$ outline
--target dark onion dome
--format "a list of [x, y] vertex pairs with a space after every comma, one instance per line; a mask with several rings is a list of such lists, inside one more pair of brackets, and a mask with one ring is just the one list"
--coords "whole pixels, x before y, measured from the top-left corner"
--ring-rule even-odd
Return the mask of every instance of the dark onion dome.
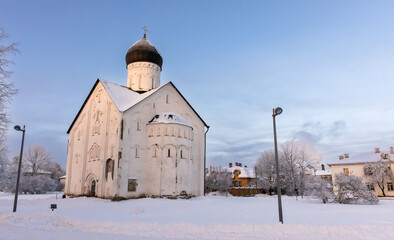
[[163, 60], [161, 56], [157, 50], [146, 38], [146, 34], [144, 34], [144, 37], [130, 47], [126, 55], [126, 66], [130, 64], [130, 63], [139, 62], [150, 62], [156, 64], [162, 68]]

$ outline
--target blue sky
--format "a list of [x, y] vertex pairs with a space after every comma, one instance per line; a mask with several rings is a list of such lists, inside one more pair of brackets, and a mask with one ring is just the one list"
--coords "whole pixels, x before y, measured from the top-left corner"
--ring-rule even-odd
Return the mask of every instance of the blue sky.
[[[344, 153], [353, 155], [380, 147], [385, 150], [394, 145], [393, 105], [394, 73], [394, 27], [393, 2], [389, 1], [103, 1], [1, 1], [0, 24], [10, 36], [8, 41], [19, 42], [20, 54], [12, 58], [15, 63], [13, 81], [19, 90], [9, 107], [12, 124], [26, 124], [26, 146], [42, 144], [63, 167], [66, 162], [67, 130], [97, 78], [125, 85], [127, 74], [124, 58], [128, 48], [143, 36], [142, 26], [148, 26], [148, 38], [160, 51], [164, 60], [161, 83], [172, 81], [211, 127], [208, 136], [207, 161], [222, 166], [235, 161], [252, 165], [263, 150], [273, 147], [272, 109], [280, 105], [285, 111], [277, 118], [278, 138], [280, 144], [295, 137], [313, 145], [325, 163]], [[20, 146], [20, 133], [10, 129], [8, 139], [10, 157], [17, 154]]]

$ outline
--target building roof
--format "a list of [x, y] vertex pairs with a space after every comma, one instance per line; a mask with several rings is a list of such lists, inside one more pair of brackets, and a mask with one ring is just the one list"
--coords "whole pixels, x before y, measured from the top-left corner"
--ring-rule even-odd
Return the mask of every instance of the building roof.
[[331, 175], [331, 169], [327, 169], [329, 170], [316, 170], [313, 175], [320, 176]]
[[155, 115], [149, 123], [150, 124], [158, 124], [162, 123], [169, 124], [179, 124], [191, 127], [189, 123], [188, 123], [186, 119], [174, 113], [167, 112], [165, 113], [160, 113]]
[[66, 133], [70, 133], [71, 129], [75, 123], [78, 117], [81, 113], [89, 98], [93, 92], [99, 82], [101, 82], [104, 87], [117, 108], [120, 112], [124, 112], [137, 104], [151, 95], [158, 91], [165, 86], [170, 85], [173, 87], [184, 100], [206, 127], [209, 127], [200, 116], [194, 109], [186, 99], [175, 86], [171, 81], [157, 88], [143, 93], [139, 93], [128, 88], [127, 87], [100, 79], [97, 80], [91, 90], [80, 109]]
[[127, 52], [126, 57], [126, 66], [132, 63], [137, 62], [150, 62], [156, 64], [161, 68], [162, 68], [163, 60], [159, 52], [153, 44], [149, 42], [146, 38], [145, 34], [143, 38], [132, 45]]
[[332, 165], [343, 165], [363, 163], [376, 162], [382, 159], [381, 154], [388, 154], [388, 155], [390, 158], [390, 159], [394, 160], [394, 154], [390, 154], [388, 152], [384, 152], [380, 151], [380, 153], [376, 153], [371, 151], [372, 152], [368, 152], [360, 154], [354, 156], [350, 156], [341, 160], [338, 159], [327, 164], [327, 165], [331, 166]]
[[234, 176], [234, 171], [239, 169], [240, 173], [238, 177], [239, 178], [255, 178], [255, 173], [253, 168], [249, 168], [237, 166], [232, 166], [231, 168], [227, 167], [225, 167], [222, 169], [229, 171], [233, 174], [233, 178]]

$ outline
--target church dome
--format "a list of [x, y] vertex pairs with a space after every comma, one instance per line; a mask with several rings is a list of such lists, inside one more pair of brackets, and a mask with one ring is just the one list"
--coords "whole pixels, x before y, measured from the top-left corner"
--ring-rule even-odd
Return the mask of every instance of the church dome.
[[162, 68], [163, 60], [160, 54], [154, 45], [153, 45], [146, 39], [146, 35], [144, 33], [144, 37], [131, 46], [127, 52], [126, 57], [126, 66], [130, 64], [130, 63], [139, 62], [150, 62], [156, 64], [161, 68]]
[[184, 125], [190, 127], [191, 127], [189, 123], [188, 123], [186, 119], [174, 113], [167, 112], [165, 113], [156, 114], [148, 124], [158, 124], [162, 123], [167, 124], [177, 124]]

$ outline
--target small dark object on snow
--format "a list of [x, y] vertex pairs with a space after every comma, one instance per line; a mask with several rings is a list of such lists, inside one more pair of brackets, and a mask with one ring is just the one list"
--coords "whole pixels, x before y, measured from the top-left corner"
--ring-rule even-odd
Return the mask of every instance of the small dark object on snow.
[[57, 204], [51, 204], [50, 207], [52, 210], [53, 212], [55, 208], [56, 210], [57, 208]]
[[64, 195], [63, 193], [62, 198], [65, 199], [66, 197], [65, 193]]

